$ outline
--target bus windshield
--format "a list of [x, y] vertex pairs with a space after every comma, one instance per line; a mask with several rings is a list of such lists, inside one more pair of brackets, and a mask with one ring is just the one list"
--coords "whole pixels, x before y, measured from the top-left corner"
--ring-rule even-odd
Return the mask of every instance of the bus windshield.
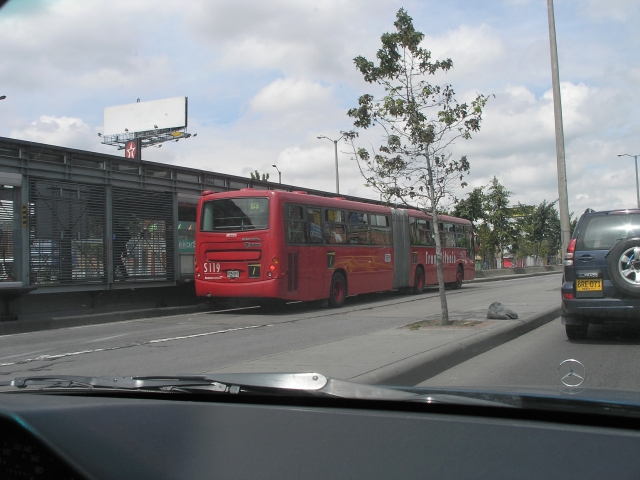
[[265, 198], [238, 198], [234, 199], [223, 199], [208, 201], [203, 204], [200, 230], [204, 232], [225, 231], [237, 231], [267, 229], [268, 225], [269, 199]]

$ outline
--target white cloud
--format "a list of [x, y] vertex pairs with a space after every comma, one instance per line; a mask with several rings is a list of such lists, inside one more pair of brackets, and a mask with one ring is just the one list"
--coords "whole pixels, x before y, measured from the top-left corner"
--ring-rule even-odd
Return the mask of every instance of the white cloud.
[[579, 3], [585, 4], [584, 11], [590, 16], [600, 21], [607, 21], [612, 20], [620, 22], [625, 22], [632, 21], [640, 12], [640, 6], [636, 0], [609, 0], [605, 2], [601, 0], [583, 0]]
[[335, 104], [335, 100], [330, 89], [317, 83], [307, 81], [288, 78], [276, 80], [262, 89], [251, 101], [251, 107], [256, 111], [261, 113], [270, 114], [305, 113], [312, 109], [318, 109], [330, 107]]
[[67, 116], [57, 117], [46, 115], [41, 115], [38, 119], [26, 124], [19, 125], [10, 132], [9, 136], [12, 138], [79, 149], [85, 149], [93, 151], [100, 151], [104, 153], [116, 153], [103, 145], [101, 145], [97, 136], [97, 130], [87, 125], [81, 118], [65, 117]]
[[[133, 2], [124, 0], [81, 2], [60, 0], [41, 4], [42, 9], [29, 11], [27, 16], [0, 16], [0, 47], [3, 52], [3, 60], [0, 64], [0, 84], [12, 84], [17, 75], [21, 81], [16, 87], [27, 91], [75, 86], [101, 88], [109, 85], [117, 87], [127, 83], [139, 83], [167, 74], [162, 70], [163, 62], [157, 59], [139, 57], [147, 43], [138, 33], [148, 29], [150, 25], [139, 21], [142, 15], [149, 21], [158, 20], [155, 2], [148, 0]], [[99, 80], [92, 83], [91, 78]]]

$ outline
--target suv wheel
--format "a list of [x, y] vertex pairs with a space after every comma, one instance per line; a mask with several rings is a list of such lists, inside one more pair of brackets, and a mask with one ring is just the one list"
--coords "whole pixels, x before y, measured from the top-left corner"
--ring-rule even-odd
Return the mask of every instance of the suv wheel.
[[579, 340], [586, 339], [588, 331], [588, 324], [584, 325], [565, 325], [566, 335], [569, 340]]
[[617, 289], [626, 294], [634, 296], [640, 296], [640, 236], [619, 241], [613, 246], [608, 255], [608, 266], [609, 276], [611, 281]]

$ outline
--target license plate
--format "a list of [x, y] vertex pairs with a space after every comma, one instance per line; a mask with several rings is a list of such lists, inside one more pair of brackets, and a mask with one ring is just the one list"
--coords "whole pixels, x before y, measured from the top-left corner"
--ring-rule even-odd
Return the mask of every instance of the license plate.
[[602, 291], [603, 288], [602, 283], [602, 279], [576, 279], [576, 292], [583, 292]]
[[239, 278], [240, 274], [241, 273], [237, 270], [231, 270], [227, 271], [227, 277], [230, 278]]

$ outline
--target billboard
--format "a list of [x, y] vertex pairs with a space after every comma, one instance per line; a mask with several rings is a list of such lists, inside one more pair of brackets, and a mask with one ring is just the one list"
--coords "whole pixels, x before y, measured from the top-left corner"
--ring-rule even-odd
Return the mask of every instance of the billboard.
[[145, 132], [155, 130], [182, 128], [187, 127], [187, 97], [182, 96], [165, 99], [134, 103], [104, 108], [104, 135], [116, 135], [126, 133]]

